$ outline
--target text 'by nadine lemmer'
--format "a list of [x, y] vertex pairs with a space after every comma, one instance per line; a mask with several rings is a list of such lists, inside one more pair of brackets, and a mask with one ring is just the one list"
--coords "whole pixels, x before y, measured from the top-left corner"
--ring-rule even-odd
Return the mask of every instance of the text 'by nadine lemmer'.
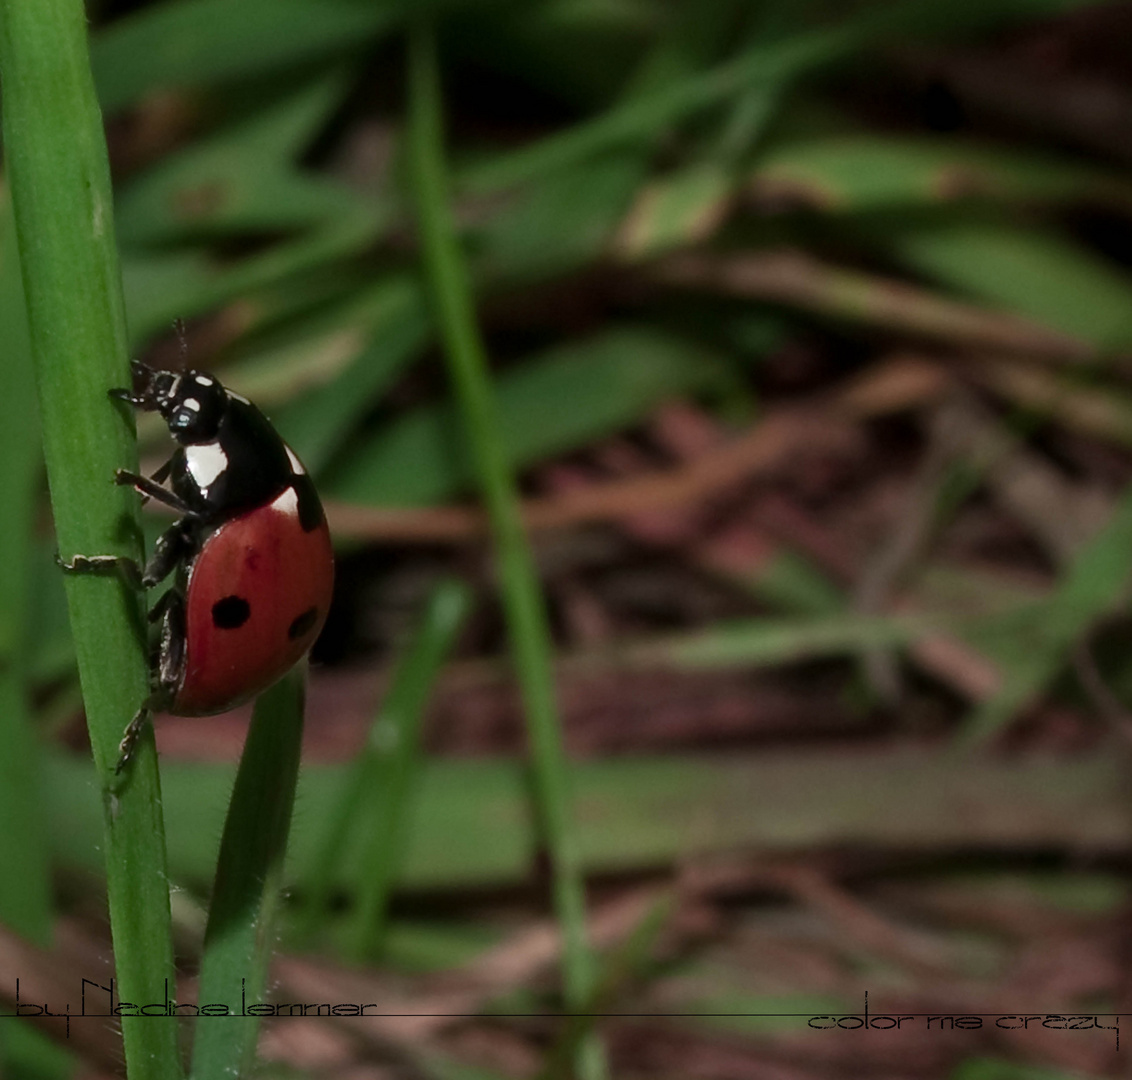
[[69, 1001], [60, 1006], [47, 1002], [27, 1000], [18, 977], [15, 981], [15, 1011], [10, 1013], [0, 1012], [0, 1017], [47, 1018], [56, 1017], [66, 1021], [69, 1038], [71, 1021], [86, 1018], [98, 1018], [178, 1016], [219, 1018], [226, 1017], [300, 1017], [311, 1016], [334, 1017], [388, 1016], [387, 1010], [375, 1003], [325, 1003], [248, 1002], [245, 980], [241, 980], [238, 1002], [178, 1003], [170, 998], [168, 980], [164, 980], [162, 1000], [139, 1003], [121, 1001], [117, 994], [115, 979], [111, 978], [104, 984], [83, 977], [80, 981], [77, 1010]]

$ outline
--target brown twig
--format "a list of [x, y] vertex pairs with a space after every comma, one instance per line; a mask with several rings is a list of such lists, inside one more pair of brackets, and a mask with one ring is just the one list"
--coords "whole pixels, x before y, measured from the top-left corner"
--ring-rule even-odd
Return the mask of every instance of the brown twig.
[[[616, 520], [708, 498], [751, 477], [774, 470], [793, 453], [819, 446], [837, 446], [842, 436], [841, 423], [919, 405], [936, 397], [949, 380], [943, 368], [921, 358], [898, 354], [838, 391], [804, 406], [783, 408], [766, 416], [746, 433], [676, 469], [599, 484], [551, 497], [527, 499], [522, 506], [525, 525], [532, 530], [554, 529], [598, 521]], [[328, 500], [326, 510], [333, 533], [340, 538], [415, 542], [460, 543], [486, 536], [486, 517], [474, 507], [374, 508]]]
[[1042, 369], [1007, 357], [979, 355], [969, 358], [964, 365], [967, 375], [989, 391], [1018, 405], [1049, 417], [1069, 428], [1129, 447], [1132, 443], [1132, 403], [1125, 394], [1110, 386], [1092, 386], [1072, 385], [1069, 378], [1061, 373]]
[[832, 266], [798, 250], [779, 249], [748, 254], [725, 256], [691, 253], [678, 255], [656, 264], [652, 275], [667, 284], [711, 290], [799, 307], [808, 311], [913, 334], [958, 347], [992, 349], [1063, 363], [1085, 362], [1096, 357], [1096, 349], [1087, 342], [1014, 315], [958, 302], [905, 282]]
[[937, 983], [942, 979], [954, 978], [953, 964], [941, 943], [922, 932], [897, 924], [851, 895], [841, 884], [811, 865], [796, 864], [779, 868], [776, 876], [781, 887], [801, 903], [819, 913], [837, 930], [839, 935], [870, 953], [891, 959], [910, 970]]
[[1032, 451], [1020, 437], [1003, 424], [990, 408], [971, 394], [964, 394], [955, 403], [959, 450], [979, 473], [995, 496], [1008, 511], [1021, 521], [1056, 563], [1063, 564], [1071, 560], [1107, 520], [1111, 512], [1111, 500], [1090, 486], [1071, 482], [1043, 456]]
[[[527, 528], [539, 530], [624, 517], [709, 496], [758, 473], [775, 467], [797, 448], [829, 441], [831, 432], [828, 420], [816, 413], [785, 411], [765, 418], [755, 428], [712, 453], [704, 455], [681, 469], [597, 485], [549, 498], [529, 499], [522, 508]], [[486, 520], [477, 509], [451, 507], [404, 511], [376, 510], [334, 503], [327, 506], [331, 527], [338, 535], [379, 535], [404, 539], [467, 539], [485, 534]]]

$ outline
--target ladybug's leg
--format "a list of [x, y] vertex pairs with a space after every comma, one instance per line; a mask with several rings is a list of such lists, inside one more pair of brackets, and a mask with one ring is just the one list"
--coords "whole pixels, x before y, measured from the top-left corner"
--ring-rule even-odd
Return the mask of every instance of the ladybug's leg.
[[149, 588], [164, 579], [191, 550], [190, 525], [196, 518], [193, 513], [175, 494], [160, 486], [160, 482], [168, 476], [172, 463], [172, 458], [149, 478], [122, 470], [116, 471], [116, 483], [131, 485], [148, 497], [154, 498], [180, 512], [184, 516], [158, 539], [153, 556], [142, 570], [134, 560], [122, 556], [104, 555], [75, 555], [69, 562], [56, 555], [56, 562], [63, 569], [70, 572], [117, 572], [134, 588]]
[[140, 583], [146, 588], [150, 588], [162, 581], [183, 561], [189, 556], [192, 550], [192, 527], [194, 519], [190, 517], [180, 519], [159, 536], [155, 544], [153, 553], [139, 579]]
[[113, 399], [120, 400], [128, 403], [137, 408], [146, 408], [150, 404], [145, 396], [135, 394], [130, 390], [123, 388], [112, 388], [106, 393]]
[[77, 573], [93, 573], [110, 572], [119, 574], [127, 584], [136, 589], [143, 588], [143, 573], [136, 561], [128, 557], [111, 555], [96, 555], [90, 556], [79, 554], [74, 555], [70, 561], [65, 561], [57, 553], [55, 557], [58, 566], [65, 571]]
[[150, 610], [148, 614], [148, 622], [154, 623], [162, 619], [168, 606], [173, 602], [174, 590], [170, 589], [161, 595]]
[[171, 705], [183, 680], [185, 661], [185, 648], [186, 638], [184, 597], [178, 588], [172, 587], [158, 600], [150, 614], [151, 621], [161, 620], [158, 649], [154, 658], [152, 683], [149, 704], [153, 707], [167, 707]]
[[185, 652], [184, 598], [177, 589], [171, 588], [158, 600], [150, 614], [150, 620], [161, 619], [162, 625], [151, 693], [125, 729], [119, 748], [121, 752], [114, 772], [121, 773], [131, 758], [141, 735], [156, 709], [166, 708], [172, 703], [183, 677]]
[[[175, 494], [162, 486], [157, 480], [125, 470], [117, 470], [115, 474], [115, 482], [120, 485], [127, 485], [133, 487], [142, 494], [172, 508], [179, 513], [183, 515], [191, 513], [190, 508]], [[159, 476], [162, 470], [158, 470]]]
[[120, 774], [132, 757], [139, 739], [146, 726], [152, 719], [154, 705], [152, 696], [146, 700], [125, 729], [119, 745], [119, 757], [115, 767], [115, 775]]
[[171, 703], [182, 682], [185, 664], [186, 645], [185, 611], [184, 596], [176, 589], [170, 589], [162, 598], [160, 649], [155, 667], [156, 683], [155, 690]]
[[89, 556], [76, 553], [69, 562], [56, 555], [56, 562], [64, 570], [70, 572], [116, 572], [134, 589], [151, 588], [162, 580], [192, 552], [192, 526], [195, 519], [191, 515], [186, 519], [182, 519], [175, 523], [158, 538], [153, 554], [142, 570], [136, 561], [126, 556], [100, 555]]
[[[149, 479], [159, 484], [163, 484], [170, 474], [172, 466], [172, 458], [170, 458], [152, 474]], [[143, 506], [149, 501], [150, 495], [144, 493], [141, 502]]]

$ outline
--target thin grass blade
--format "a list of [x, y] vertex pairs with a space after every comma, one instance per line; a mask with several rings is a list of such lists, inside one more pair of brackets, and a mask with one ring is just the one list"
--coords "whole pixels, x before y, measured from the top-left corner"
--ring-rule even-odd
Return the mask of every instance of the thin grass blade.
[[424, 710], [437, 676], [471, 605], [471, 593], [462, 583], [453, 579], [439, 582], [428, 600], [421, 622], [398, 665], [393, 681], [372, 725], [365, 747], [351, 766], [340, 795], [317, 844], [318, 855], [304, 887], [305, 899], [301, 933], [310, 935], [324, 915], [331, 892], [340, 877], [342, 854], [350, 833], [364, 832], [361, 843], [363, 852], [352, 921], [352, 951], [361, 958], [374, 954], [383, 940], [387, 900], [401, 862], [406, 841], [407, 805], [412, 798], [420, 763], [420, 728]]
[[221, 843], [200, 971], [200, 1002], [229, 1005], [230, 1016], [198, 1020], [195, 1034], [191, 1076], [197, 1080], [243, 1075], [253, 1062], [260, 1018], [245, 1013], [244, 1005], [259, 1003], [264, 990], [271, 953], [300, 758], [305, 691], [305, 668], [301, 665], [258, 699], [236, 778]]
[[[532, 778], [542, 839], [549, 853], [555, 909], [563, 937], [563, 975], [566, 1003], [575, 1009], [588, 999], [593, 984], [592, 960], [586, 939], [584, 889], [553, 682], [549, 628], [533, 559], [520, 519], [517, 490], [507, 457], [502, 429], [474, 309], [468, 272], [458, 241], [449, 194], [444, 144], [442, 96], [434, 30], [428, 21], [418, 21], [410, 30], [408, 66], [408, 160], [426, 273], [469, 448], [492, 525], [504, 608], [525, 709], [532, 759]], [[585, 1040], [576, 1059], [581, 1080], [597, 1080], [607, 1073], [600, 1044], [593, 1038]]]

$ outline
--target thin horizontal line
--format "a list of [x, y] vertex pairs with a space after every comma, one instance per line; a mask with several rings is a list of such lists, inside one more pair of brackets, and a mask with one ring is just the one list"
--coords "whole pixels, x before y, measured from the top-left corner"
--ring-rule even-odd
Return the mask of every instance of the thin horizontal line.
[[[434, 1012], [378, 1013], [329, 1015], [330, 1019], [449, 1018], [472, 1018], [485, 1019], [508, 1018], [560, 1019], [581, 1018], [597, 1019], [606, 1018], [831, 1018], [835, 1016], [846, 1018], [860, 1018], [866, 1015], [871, 1019], [885, 1018], [894, 1016], [946, 1018], [1031, 1016], [1036, 1017], [1094, 1017], [1117, 1018], [1128, 1016], [1132, 1013], [1095, 1011], [1086, 1012], [1029, 1010], [982, 1012], [959, 1011], [907, 1012], [901, 1010], [879, 1011], [870, 1010], [869, 1014], [837, 1011], [823, 1014], [812, 1012], [663, 1012], [546, 1013], [542, 1012], [505, 1013], [488, 1011], [466, 1013]], [[0, 1013], [0, 1019], [47, 1019], [143, 1018], [231, 1019], [257, 1015], [261, 1019], [329, 1018], [327, 1014], [312, 1013], [264, 1015], [234, 1012], [228, 1015], [182, 1013], [175, 1009], [167, 1013]], [[314, 1002], [308, 1007], [317, 1008]]]

